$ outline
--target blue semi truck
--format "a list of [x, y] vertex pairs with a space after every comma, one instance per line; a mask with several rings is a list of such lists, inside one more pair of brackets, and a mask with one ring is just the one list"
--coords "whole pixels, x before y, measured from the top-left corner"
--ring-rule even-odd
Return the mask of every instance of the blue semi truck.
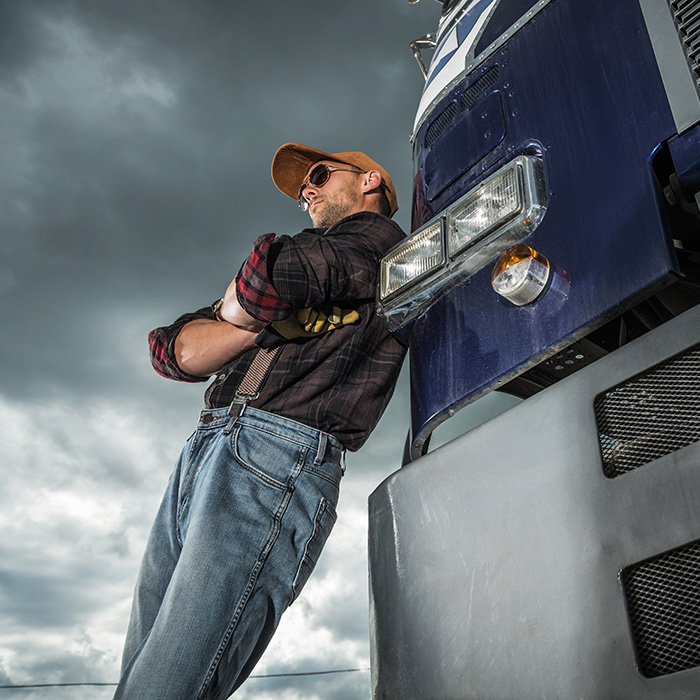
[[[700, 687], [700, 0], [442, 0], [438, 29], [411, 43], [426, 80], [411, 138], [414, 167], [411, 235], [383, 258], [376, 307], [387, 326], [410, 346], [411, 422], [402, 467], [371, 494], [369, 535], [372, 681], [374, 698], [525, 700], [531, 698], [698, 698]], [[432, 452], [430, 434], [462, 408], [494, 390], [524, 398], [516, 407]]]

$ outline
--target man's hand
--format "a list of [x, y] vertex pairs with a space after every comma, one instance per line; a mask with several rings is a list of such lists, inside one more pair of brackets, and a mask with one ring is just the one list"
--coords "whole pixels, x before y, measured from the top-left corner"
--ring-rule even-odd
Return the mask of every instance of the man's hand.
[[313, 337], [336, 329], [342, 326], [354, 324], [360, 319], [358, 313], [352, 309], [342, 309], [336, 305], [325, 310], [310, 308], [301, 309], [297, 310], [285, 320], [271, 323], [271, 327], [284, 338], [288, 340], [301, 337]]

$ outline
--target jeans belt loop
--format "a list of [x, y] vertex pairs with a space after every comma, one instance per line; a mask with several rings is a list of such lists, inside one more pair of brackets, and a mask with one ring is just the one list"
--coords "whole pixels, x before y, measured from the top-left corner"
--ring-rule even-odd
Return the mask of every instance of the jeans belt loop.
[[313, 463], [316, 465], [322, 465], [327, 446], [327, 435], [323, 432], [319, 432], [319, 439], [317, 453]]

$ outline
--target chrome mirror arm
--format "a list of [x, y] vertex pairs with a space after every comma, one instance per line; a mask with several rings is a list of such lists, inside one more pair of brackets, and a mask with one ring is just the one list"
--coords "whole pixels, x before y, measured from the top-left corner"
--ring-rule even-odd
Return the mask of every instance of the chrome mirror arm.
[[428, 72], [423, 61], [421, 51], [423, 49], [434, 49], [436, 45], [436, 33], [429, 33], [410, 42], [409, 45], [420, 68], [425, 80], [427, 80]]

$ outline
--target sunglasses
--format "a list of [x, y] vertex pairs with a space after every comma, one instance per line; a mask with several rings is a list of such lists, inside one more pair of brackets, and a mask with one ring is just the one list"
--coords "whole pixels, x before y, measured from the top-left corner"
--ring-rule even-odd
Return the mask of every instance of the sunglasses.
[[344, 171], [360, 173], [366, 172], [357, 168], [341, 167], [332, 165], [320, 164], [309, 173], [308, 177], [304, 179], [300, 188], [298, 200], [299, 206], [303, 211], [308, 211], [310, 205], [303, 196], [304, 189], [309, 186], [318, 187], [324, 186], [334, 171]]

